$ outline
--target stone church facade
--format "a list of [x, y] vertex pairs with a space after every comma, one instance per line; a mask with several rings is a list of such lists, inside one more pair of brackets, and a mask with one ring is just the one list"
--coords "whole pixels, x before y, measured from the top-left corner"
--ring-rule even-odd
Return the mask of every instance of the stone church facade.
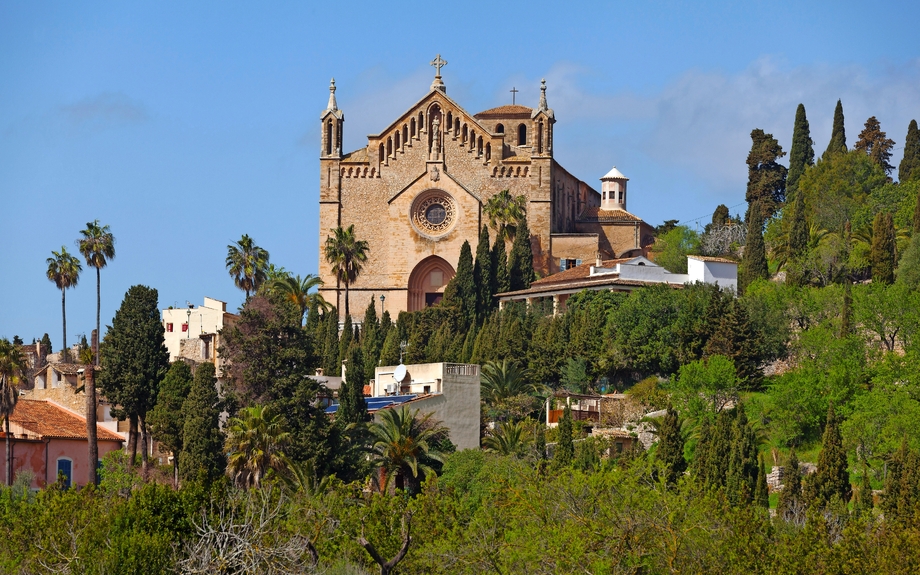
[[545, 80], [537, 108], [508, 104], [473, 115], [449, 97], [439, 71], [445, 62], [438, 57], [433, 63], [439, 70], [428, 93], [378, 133], [368, 136], [367, 146], [345, 154], [342, 149], [345, 116], [336, 104], [334, 80], [331, 85], [328, 104], [321, 117], [319, 270], [325, 286], [319, 291], [344, 314], [344, 287], [338, 284], [322, 251], [332, 228], [354, 225], [356, 238], [369, 242], [368, 260], [350, 290], [351, 315], [359, 316], [372, 297], [394, 316], [403, 310], [414, 311], [437, 302], [454, 273], [463, 242], [468, 240], [475, 253], [480, 227], [489, 221], [483, 209], [490, 197], [506, 189], [514, 196], [524, 196], [536, 272], [543, 277], [582, 262], [645, 254], [653, 239], [651, 226], [626, 211], [626, 178], [615, 169], [602, 178], [601, 193], [563, 169], [553, 158], [554, 112], [547, 105]]

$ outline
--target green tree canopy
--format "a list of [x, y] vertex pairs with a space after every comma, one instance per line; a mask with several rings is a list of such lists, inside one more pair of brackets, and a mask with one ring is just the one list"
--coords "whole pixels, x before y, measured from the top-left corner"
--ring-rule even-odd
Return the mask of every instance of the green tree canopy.
[[779, 143], [773, 136], [760, 129], [755, 129], [751, 132], [752, 146], [747, 159], [749, 174], [746, 195], [746, 200], [749, 204], [759, 203], [761, 207], [761, 215], [764, 220], [768, 219], [783, 206], [786, 196], [786, 186], [787, 168], [778, 163], [778, 159], [783, 157], [785, 153]]
[[887, 180], [886, 173], [864, 153], [856, 151], [848, 153], [835, 154], [806, 170], [799, 181], [798, 188], [805, 195], [806, 211], [811, 217], [811, 222], [821, 229], [837, 232], [843, 230], [845, 222], [854, 220], [854, 216], [873, 190], [885, 184]]
[[800, 103], [797, 108], [793, 132], [792, 146], [790, 150], [789, 166], [787, 178], [787, 196], [794, 196], [798, 186], [798, 182], [807, 167], [814, 165], [814, 157], [813, 142], [810, 135], [810, 130], [804, 105]]
[[508, 272], [510, 280], [510, 287], [511, 291], [528, 289], [536, 277], [533, 265], [533, 254], [530, 233], [526, 218], [522, 218], [518, 224], [508, 261]]
[[890, 164], [891, 151], [895, 144], [894, 140], [888, 138], [885, 132], [880, 129], [880, 124], [875, 116], [872, 116], [866, 121], [864, 129], [860, 134], [857, 142], [854, 147], [855, 150], [860, 150], [870, 157], [886, 174], [890, 174], [894, 170], [894, 166]]
[[221, 404], [217, 390], [217, 382], [214, 365], [210, 363], [204, 363], [197, 366], [190, 391], [182, 406], [183, 428], [183, 449], [179, 456], [179, 468], [180, 478], [184, 481], [202, 480], [206, 482], [214, 481], [224, 473], [225, 461], [223, 449], [224, 439], [219, 423]]
[[750, 205], [746, 219], [748, 227], [745, 249], [742, 259], [740, 274], [738, 281], [738, 292], [743, 294], [749, 285], [759, 279], [765, 279], [769, 278], [769, 273], [763, 236], [763, 214], [759, 201]]
[[189, 394], [193, 378], [189, 365], [183, 361], [174, 361], [159, 387], [156, 404], [149, 416], [149, 421], [153, 438], [159, 443], [161, 452], [173, 454], [174, 482], [178, 485], [178, 460], [183, 447], [183, 432], [184, 422], [182, 408], [185, 401]]
[[822, 156], [822, 160], [829, 160], [833, 155], [840, 154], [845, 154], [847, 151], [844, 116], [842, 102], [838, 99], [835, 109], [833, 121], [832, 134], [827, 148]]
[[[67, 252], [66, 247], [62, 245], [61, 252], [52, 251], [53, 257], [46, 260], [47, 268], [46, 277], [55, 284], [57, 288], [61, 290], [62, 302], [62, 323], [63, 327], [62, 348], [66, 354], [67, 347], [66, 326], [66, 290], [77, 286], [82, 268], [77, 258]], [[54, 350], [48, 349], [49, 353]], [[63, 359], [67, 361], [66, 355]]]

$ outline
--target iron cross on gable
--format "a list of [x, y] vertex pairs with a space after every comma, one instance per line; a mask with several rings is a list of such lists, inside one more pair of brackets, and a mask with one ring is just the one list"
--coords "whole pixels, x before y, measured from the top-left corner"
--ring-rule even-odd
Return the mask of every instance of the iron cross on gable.
[[436, 67], [436, 76], [440, 78], [440, 71], [441, 67], [445, 66], [449, 63], [441, 58], [439, 53], [434, 60], [429, 65]]
[[517, 87], [513, 87], [510, 91], [512, 94], [512, 101], [513, 105], [516, 104], [516, 93], [518, 93], [520, 91], [515, 88]]

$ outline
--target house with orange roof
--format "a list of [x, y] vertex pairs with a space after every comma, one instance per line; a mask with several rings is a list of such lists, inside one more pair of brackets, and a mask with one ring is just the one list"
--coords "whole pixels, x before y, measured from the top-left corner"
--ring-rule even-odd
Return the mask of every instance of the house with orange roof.
[[[10, 436], [14, 476], [26, 471], [33, 473], [32, 488], [41, 488], [56, 481], [59, 474], [63, 475], [65, 486], [85, 485], [90, 466], [88, 448], [86, 419], [75, 412], [47, 400], [20, 399], [10, 417]], [[100, 460], [107, 454], [122, 447], [123, 437], [97, 424], [98, 453]], [[0, 463], [0, 476], [6, 477], [6, 457]], [[4, 430], [0, 435], [5, 441], [6, 437]]]

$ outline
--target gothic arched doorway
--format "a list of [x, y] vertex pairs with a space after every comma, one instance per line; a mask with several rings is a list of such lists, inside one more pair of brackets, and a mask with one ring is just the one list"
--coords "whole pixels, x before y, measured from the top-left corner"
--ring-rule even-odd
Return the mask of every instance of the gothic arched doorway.
[[443, 296], [444, 289], [449, 281], [454, 277], [455, 273], [453, 267], [443, 259], [437, 256], [431, 256], [418, 263], [410, 275], [408, 289], [408, 311], [417, 311], [436, 304], [440, 302]]

